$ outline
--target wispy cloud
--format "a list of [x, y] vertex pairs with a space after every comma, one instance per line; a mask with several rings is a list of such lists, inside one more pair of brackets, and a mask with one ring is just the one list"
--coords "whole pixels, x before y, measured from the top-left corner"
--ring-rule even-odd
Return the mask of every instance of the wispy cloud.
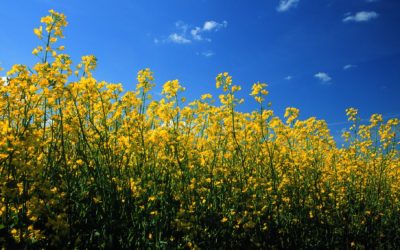
[[345, 16], [342, 21], [345, 22], [365, 22], [378, 18], [379, 14], [373, 11], [362, 11], [354, 14], [348, 13], [345, 14]]
[[190, 26], [182, 21], [178, 21], [174, 23], [176, 24], [175, 25], [177, 29], [182, 30], [182, 33], [186, 33], [189, 27]]
[[284, 79], [288, 81], [289, 81], [293, 79], [293, 77], [289, 75], [290, 76], [286, 76]]
[[277, 8], [277, 11], [280, 12], [285, 12], [292, 8], [296, 7], [300, 0], [280, 0], [280, 2]]
[[357, 67], [357, 66], [352, 64], [348, 64], [342, 67], [344, 68], [342, 69], [346, 70]]
[[321, 83], [326, 84], [330, 84], [330, 83], [332, 79], [327, 73], [323, 72], [319, 72], [317, 73], [313, 76], [321, 81]]
[[220, 23], [219, 23], [215, 21], [211, 20], [212, 21], [208, 21], [204, 22], [203, 26], [201, 27], [196, 26], [195, 28], [191, 29], [190, 34], [192, 35], [192, 39], [195, 40], [200, 41], [202, 40], [211, 41], [211, 39], [203, 37], [203, 33], [208, 32], [215, 31], [215, 32], [223, 28], [226, 28], [228, 24], [227, 20]]
[[218, 31], [219, 29], [227, 27], [227, 21], [224, 21], [221, 23], [216, 22], [212, 20], [210, 21], [206, 21], [203, 26], [203, 31], [211, 31], [213, 30]]
[[204, 37], [204, 34], [208, 32], [216, 32], [223, 28], [227, 28], [228, 22], [224, 21], [220, 23], [212, 20], [204, 22], [205, 23], [201, 27], [197, 26], [193, 26], [185, 23], [181, 21], [176, 22], [175, 25], [177, 31], [172, 33], [165, 39], [161, 39], [155, 38], [154, 43], [156, 44], [168, 42], [180, 44], [187, 44], [191, 43], [195, 41], [206, 41], [210, 42], [212, 39]]
[[193, 29], [192, 29], [190, 33], [191, 33], [193, 39], [196, 40], [201, 40], [203, 39], [200, 33], [201, 33], [202, 29], [201, 31], [201, 28], [197, 27]]
[[170, 34], [167, 40], [174, 43], [180, 44], [184, 44], [191, 43], [191, 40], [190, 40], [186, 38], [182, 35], [175, 33], [171, 34]]
[[215, 55], [215, 53], [213, 51], [209, 50], [210, 51], [205, 51], [200, 53], [201, 55], [207, 57], [211, 57]]

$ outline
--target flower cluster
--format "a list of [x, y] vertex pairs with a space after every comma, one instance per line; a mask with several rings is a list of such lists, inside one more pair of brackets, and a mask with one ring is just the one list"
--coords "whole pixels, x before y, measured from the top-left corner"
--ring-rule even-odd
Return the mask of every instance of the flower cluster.
[[251, 94], [260, 105], [260, 109], [249, 113], [237, 112], [235, 107], [244, 101], [234, 96], [241, 89], [227, 72], [216, 77], [216, 88], [222, 88], [219, 107], [210, 94], [203, 94], [200, 99], [184, 105], [183, 88], [177, 79], [164, 83], [161, 100], [154, 100], [150, 94], [155, 84], [153, 73], [147, 68], [138, 72], [136, 90], [124, 92], [121, 84], [114, 84], [96, 80], [92, 74], [98, 60], [93, 56], [84, 56], [74, 70], [69, 55], [57, 53], [65, 47], [55, 45], [67, 23], [64, 15], [50, 10], [50, 15], [41, 19], [43, 25], [33, 31], [45, 45], [33, 51], [41, 60], [31, 69], [23, 65], [14, 65], [7, 74], [7, 82], [0, 81], [0, 244], [6, 248], [72, 248], [141, 249], [154, 248], [193, 249], [240, 248], [246, 249], [285, 248], [397, 248], [400, 244], [400, 175], [399, 140], [400, 124], [398, 119], [384, 120], [381, 115], [373, 115], [369, 124], [362, 124], [355, 108], [346, 111], [352, 125], [344, 134], [347, 144], [339, 148], [331, 135], [326, 122], [315, 118], [300, 120], [298, 108], [287, 108], [284, 121], [263, 105], [268, 92], [264, 83], [254, 83]]

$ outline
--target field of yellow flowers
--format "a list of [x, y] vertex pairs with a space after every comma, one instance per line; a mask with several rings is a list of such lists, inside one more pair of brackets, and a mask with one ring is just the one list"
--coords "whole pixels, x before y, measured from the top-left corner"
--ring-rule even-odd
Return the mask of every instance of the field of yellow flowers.
[[163, 99], [156, 101], [151, 98], [150, 93], [155, 81], [149, 68], [138, 72], [136, 91], [123, 91], [122, 85], [96, 81], [92, 74], [96, 66], [96, 57], [83, 55], [82, 60], [73, 70], [70, 57], [62, 52], [65, 47], [56, 45], [67, 23], [64, 15], [51, 10], [49, 15], [41, 19], [42, 25], [33, 31], [44, 44], [32, 51], [41, 60], [32, 68], [22, 65], [15, 65], [8, 71], [6, 80], [0, 80], [0, 244], [5, 249], [26, 248], [97, 249], [200, 249], [363, 248], [400, 248], [400, 173], [399, 140], [400, 124], [398, 119], [383, 120], [382, 115], [372, 115], [369, 125], [361, 124], [355, 108], [346, 110], [351, 125], [344, 134], [346, 147], [337, 147], [325, 121], [313, 118], [298, 120], [299, 109], [287, 108], [284, 121], [265, 105], [266, 84], [258, 83], [253, 85], [251, 96], [259, 105], [258, 109], [250, 113], [237, 112], [235, 107], [244, 101], [234, 96], [241, 88], [233, 83], [230, 75], [223, 73], [216, 76], [216, 85], [221, 91], [219, 107], [210, 94], [203, 94], [199, 100], [186, 104], [182, 93], [184, 89], [176, 79], [163, 84]]

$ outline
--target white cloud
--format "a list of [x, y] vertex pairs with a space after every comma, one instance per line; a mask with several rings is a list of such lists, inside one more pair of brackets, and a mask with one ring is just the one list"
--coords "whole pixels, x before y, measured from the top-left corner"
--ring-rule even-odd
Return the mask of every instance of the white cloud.
[[188, 39], [183, 36], [185, 35], [176, 34], [178, 33], [172, 33], [174, 34], [170, 34], [168, 38], [168, 41], [179, 44], [186, 44], [191, 43], [191, 40]]
[[357, 12], [357, 13], [353, 15], [351, 13], [347, 13], [346, 12], [345, 17], [342, 21], [344, 22], [348, 22], [352, 21], [357, 22], [366, 22], [370, 20], [378, 18], [379, 14], [373, 11], [360, 11], [362, 12]]
[[211, 30], [217, 27], [217, 23], [214, 21], [208, 21], [204, 23], [203, 30]]
[[289, 81], [289, 79], [290, 81], [293, 77], [289, 75], [290, 76], [286, 76], [284, 79]]
[[176, 23], [175, 21], [175, 25], [178, 29], [182, 30], [183, 33], [186, 33], [187, 29], [188, 31], [189, 25], [185, 23], [182, 21], [177, 21]]
[[210, 57], [214, 55], [215, 53], [212, 51], [205, 51], [200, 54], [206, 57]]
[[356, 67], [358, 67], [356, 65], [348, 64], [344, 66], [343, 69], [346, 70]]
[[203, 40], [210, 41], [212, 40], [210, 39], [206, 38], [203, 38], [202, 33], [207, 32], [213, 31], [217, 31], [223, 28], [226, 28], [228, 24], [228, 22], [227, 21], [223, 21], [222, 23], [215, 22], [217, 21], [209, 20], [211, 21], [206, 21], [203, 25], [203, 27], [196, 27], [192, 29], [191, 30], [191, 34], [193, 39], [199, 41]]
[[212, 20], [210, 21], [206, 21], [203, 26], [203, 31], [210, 31], [214, 30], [217, 31], [222, 28], [227, 27], [227, 21], [224, 21], [221, 23], [216, 22]]
[[197, 27], [195, 27], [195, 28], [191, 30], [191, 34], [194, 40], [201, 40], [203, 39], [200, 33], [201, 33], [201, 28]]
[[314, 77], [320, 80], [322, 83], [327, 84], [333, 79], [326, 73], [324, 72], [319, 72], [315, 74]]
[[296, 7], [299, 2], [299, 0], [280, 0], [279, 6], [277, 7], [277, 11], [280, 12], [285, 12], [289, 10], [291, 8]]
[[194, 27], [181, 21], [176, 21], [175, 26], [178, 31], [170, 34], [167, 39], [160, 39], [162, 40], [156, 38], [153, 40], [156, 45], [162, 42], [170, 42], [180, 44], [186, 44], [190, 43], [194, 41], [206, 41], [210, 42], [211, 39], [203, 37], [203, 33], [206, 32], [217, 31], [228, 26], [228, 21], [224, 21], [220, 23], [212, 20], [204, 22], [203, 27], [198, 27], [190, 28]]

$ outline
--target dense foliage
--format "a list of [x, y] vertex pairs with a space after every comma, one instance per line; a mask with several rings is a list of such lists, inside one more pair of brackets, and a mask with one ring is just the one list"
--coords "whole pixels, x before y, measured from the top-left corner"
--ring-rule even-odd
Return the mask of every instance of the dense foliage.
[[337, 148], [325, 121], [314, 119], [298, 120], [299, 109], [287, 108], [284, 121], [265, 105], [266, 84], [254, 83], [251, 95], [260, 105], [258, 110], [250, 113], [237, 112], [235, 107], [244, 101], [234, 96], [241, 88], [233, 84], [231, 76], [224, 72], [216, 77], [216, 86], [221, 89], [220, 105], [215, 105], [211, 94], [202, 95], [199, 100], [186, 104], [181, 96], [184, 89], [177, 79], [164, 83], [162, 100], [153, 100], [149, 94], [154, 84], [153, 74], [148, 68], [138, 73], [136, 90], [124, 92], [121, 85], [97, 81], [92, 74], [97, 60], [92, 56], [84, 56], [74, 72], [70, 57], [62, 52], [63, 46], [55, 47], [57, 40], [63, 37], [63, 28], [67, 25], [64, 14], [50, 11], [50, 15], [41, 19], [42, 25], [34, 31], [44, 44], [32, 52], [41, 60], [31, 69], [23, 65], [14, 65], [0, 85], [0, 244], [6, 248], [140, 248], [194, 248], [198, 249], [233, 248], [387, 248], [400, 246], [400, 198], [399, 119], [384, 121], [381, 115], [373, 115], [367, 125], [360, 124], [356, 109], [347, 109], [347, 116], [352, 125], [344, 134], [346, 146]]

